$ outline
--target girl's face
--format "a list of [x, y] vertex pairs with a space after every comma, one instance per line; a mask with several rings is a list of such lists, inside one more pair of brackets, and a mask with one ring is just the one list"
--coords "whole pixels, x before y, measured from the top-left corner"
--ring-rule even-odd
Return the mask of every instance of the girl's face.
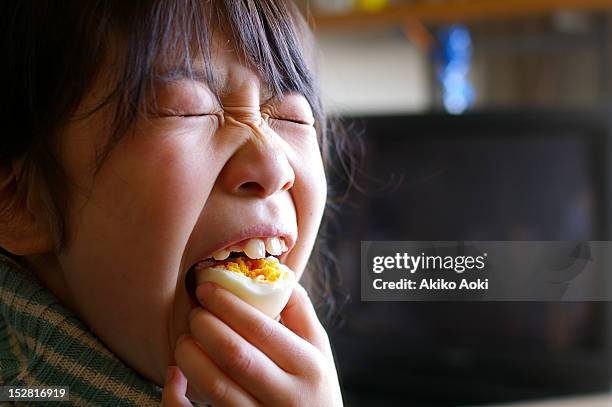
[[[305, 98], [297, 94], [288, 95], [282, 100], [270, 99], [255, 71], [242, 65], [225, 41], [216, 41], [213, 63], [223, 89], [220, 107], [205, 84], [184, 79], [160, 86], [158, 95], [159, 115], [137, 121], [132, 129], [112, 150], [98, 173], [94, 176], [96, 154], [108, 139], [108, 112], [102, 110], [87, 118], [70, 122], [63, 136], [62, 158], [66, 171], [76, 186], [69, 213], [67, 249], [58, 256], [58, 277], [45, 277], [48, 283], [117, 355], [148, 378], [162, 384], [167, 364], [172, 363], [176, 338], [188, 330], [188, 314], [192, 307], [185, 283], [185, 276], [190, 267], [219, 249], [251, 237], [282, 236], [290, 247], [282, 261], [301, 276], [313, 246], [323, 212], [326, 196], [326, 182], [311, 109]], [[82, 109], [97, 102], [106, 89], [101, 80], [84, 101]]]

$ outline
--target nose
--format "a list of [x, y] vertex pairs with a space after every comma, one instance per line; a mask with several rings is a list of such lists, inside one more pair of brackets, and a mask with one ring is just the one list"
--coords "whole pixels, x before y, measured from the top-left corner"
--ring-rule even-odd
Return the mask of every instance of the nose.
[[220, 180], [224, 188], [230, 193], [245, 196], [268, 197], [279, 191], [290, 190], [295, 180], [295, 174], [285, 154], [280, 147], [273, 144], [265, 139], [266, 135], [259, 137], [251, 138], [237, 150], [226, 164], [220, 176]]

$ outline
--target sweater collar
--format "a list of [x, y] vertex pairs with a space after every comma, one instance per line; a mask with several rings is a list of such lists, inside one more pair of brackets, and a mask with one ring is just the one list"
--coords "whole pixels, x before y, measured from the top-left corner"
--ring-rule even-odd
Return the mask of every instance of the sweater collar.
[[160, 406], [162, 388], [148, 381], [135, 371], [127, 366], [105, 346], [75, 314], [59, 302], [52, 292], [44, 287], [33, 273], [15, 259], [0, 253], [0, 384], [18, 386], [68, 386], [70, 398], [76, 405], [113, 404], [145, 406], [150, 405]]

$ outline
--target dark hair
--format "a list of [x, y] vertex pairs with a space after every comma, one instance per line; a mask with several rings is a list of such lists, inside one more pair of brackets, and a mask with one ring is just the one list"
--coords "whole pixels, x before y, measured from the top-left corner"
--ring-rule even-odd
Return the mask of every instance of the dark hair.
[[[88, 113], [92, 113], [105, 106], [113, 106], [112, 134], [104, 151], [100, 151], [97, 162], [99, 169], [107, 154], [154, 97], [154, 87], [169, 65], [194, 75], [192, 63], [198, 55], [204, 59], [206, 79], [214, 91], [214, 79], [210, 64], [210, 40], [213, 30], [221, 30], [234, 44], [242, 61], [257, 70], [273, 94], [279, 96], [288, 91], [295, 91], [304, 95], [313, 109], [317, 131], [326, 169], [330, 163], [329, 151], [343, 151], [346, 146], [344, 140], [328, 137], [326, 121], [312, 68], [314, 57], [311, 34], [299, 11], [291, 0], [162, 0], [140, 1], [108, 0], [103, 1], [9, 0], [0, 3], [1, 48], [4, 61], [0, 78], [4, 95], [2, 103], [3, 125], [10, 130], [4, 132], [0, 146], [0, 165], [6, 165], [12, 160], [24, 157], [23, 177], [17, 183], [19, 199], [24, 200], [29, 189], [35, 184], [47, 208], [58, 251], [66, 244], [66, 213], [70, 184], [58, 159], [57, 138], [66, 122], [74, 115], [81, 101], [101, 74], [101, 67], [112, 65], [119, 76], [103, 101]], [[11, 203], [2, 202], [0, 206], [9, 207]], [[328, 276], [324, 285], [329, 290]]]
[[14, 130], [3, 135], [0, 160], [3, 164], [23, 155], [26, 176], [33, 172], [42, 175], [47, 191], [44, 195], [51, 216], [58, 251], [65, 245], [65, 212], [69, 184], [57, 159], [55, 139], [68, 119], [74, 114], [82, 99], [101, 73], [99, 68], [113, 64], [119, 75], [103, 101], [89, 113], [109, 104], [114, 106], [113, 130], [107, 146], [98, 156], [98, 168], [108, 153], [154, 96], [154, 87], [168, 66], [193, 75], [192, 63], [198, 55], [204, 59], [206, 77], [210, 85], [214, 86], [209, 43], [213, 30], [222, 29], [235, 45], [243, 62], [257, 69], [275, 97], [291, 90], [303, 94], [312, 106], [322, 147], [326, 145], [325, 118], [313, 75], [301, 50], [308, 31], [300, 14], [291, 1], [228, 0], [207, 2], [198, 0], [125, 1], [121, 0], [93, 1], [70, 0], [59, 2], [52, 0], [2, 2], [3, 53], [7, 72], [1, 75], [5, 106], [3, 123]]

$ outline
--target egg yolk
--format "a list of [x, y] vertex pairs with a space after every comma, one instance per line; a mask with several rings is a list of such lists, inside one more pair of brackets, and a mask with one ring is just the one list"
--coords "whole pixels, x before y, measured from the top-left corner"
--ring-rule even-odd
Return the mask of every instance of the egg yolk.
[[230, 271], [242, 274], [255, 280], [269, 282], [275, 282], [282, 278], [286, 272], [280, 268], [280, 264], [276, 259], [272, 260], [266, 259], [251, 259], [241, 255], [240, 257], [228, 259], [223, 261], [217, 262], [216, 266], [221, 266]]

